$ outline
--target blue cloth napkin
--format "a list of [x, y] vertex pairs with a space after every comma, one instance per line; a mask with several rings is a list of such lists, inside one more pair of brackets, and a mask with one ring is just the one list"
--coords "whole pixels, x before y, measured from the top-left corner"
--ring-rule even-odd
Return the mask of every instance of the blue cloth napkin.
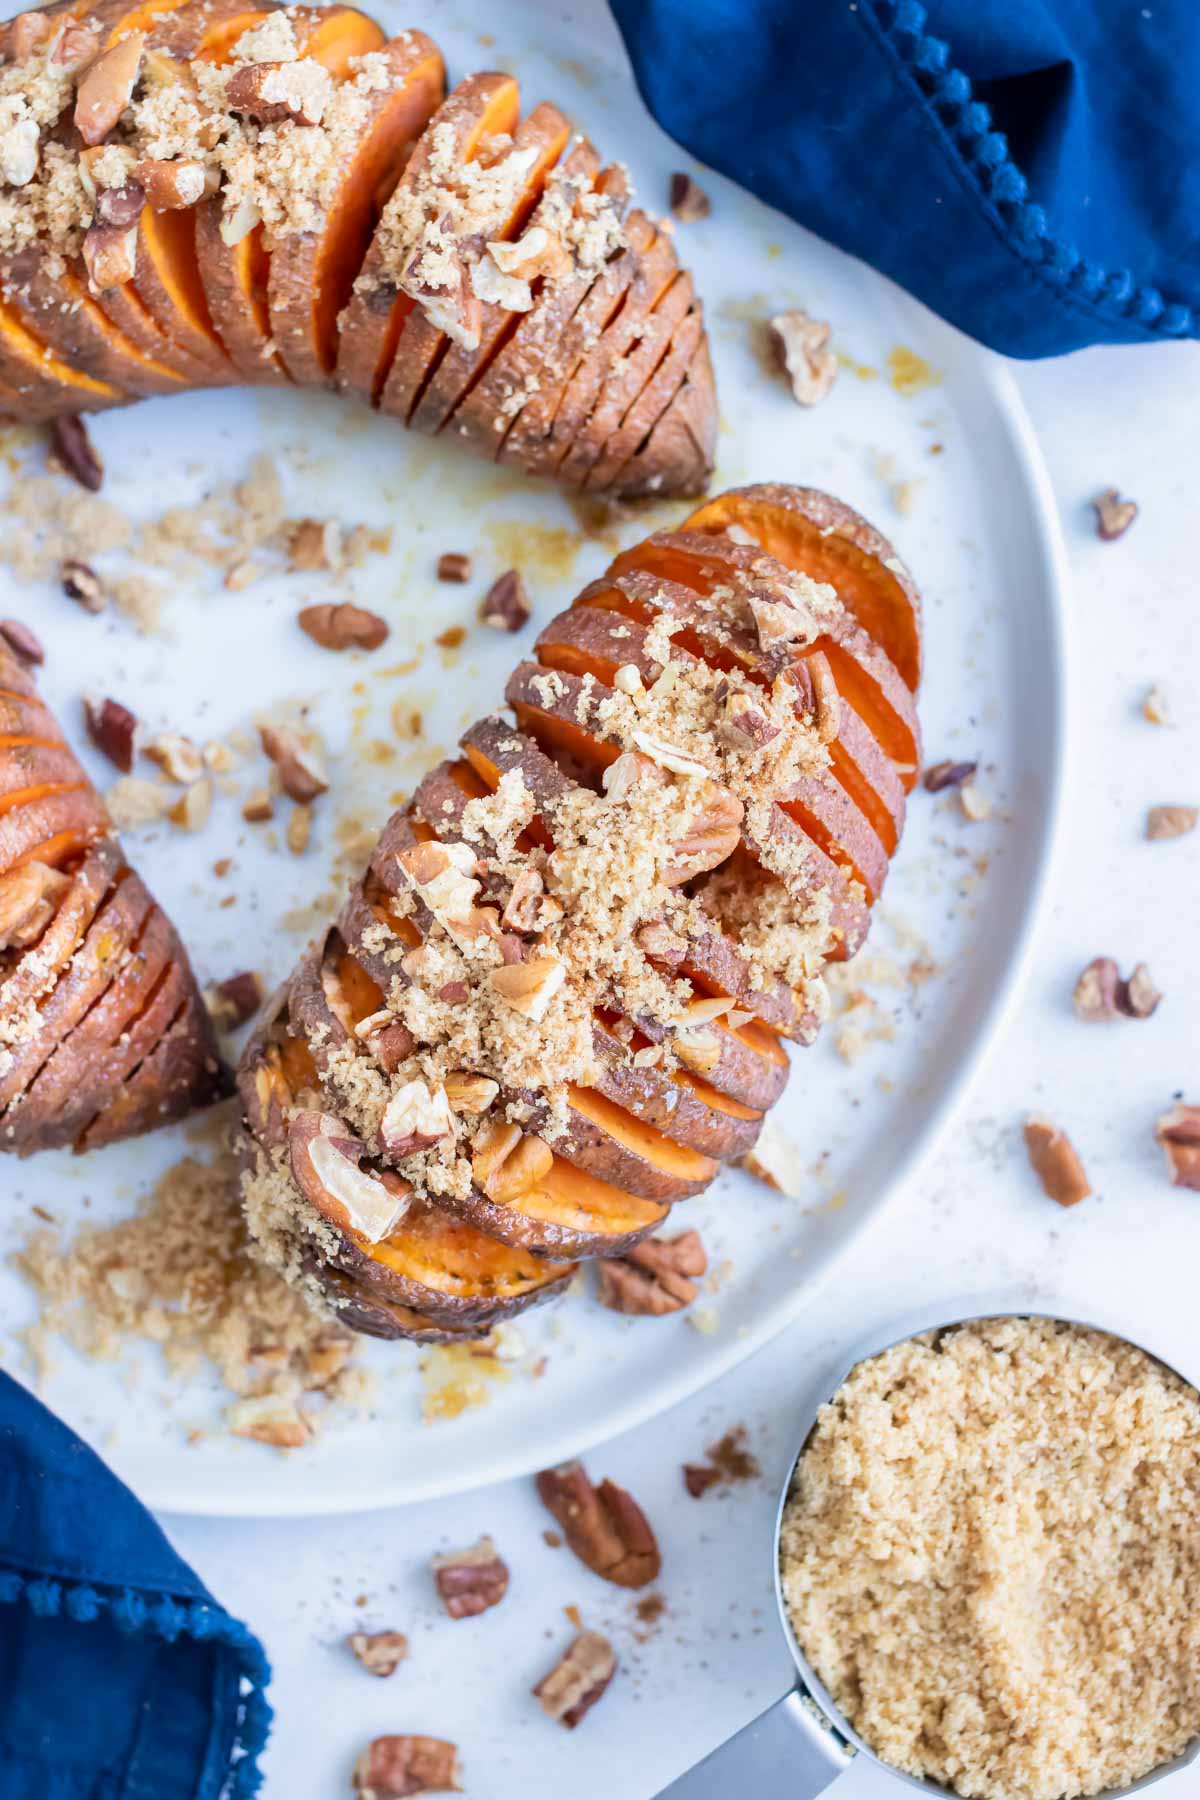
[[664, 128], [697, 156], [836, 244], [880, 269], [973, 336], [1015, 357], [1040, 357], [1097, 342], [1143, 343], [1200, 332], [1200, 0], [852, 0], [610, 0], [646, 101]]
[[262, 1649], [245, 1627], [227, 1615], [177, 1555], [146, 1510], [74, 1433], [6, 1375], [0, 1374], [0, 1800], [246, 1800], [261, 1787], [256, 1761], [272, 1717], [263, 1695], [270, 1671]]

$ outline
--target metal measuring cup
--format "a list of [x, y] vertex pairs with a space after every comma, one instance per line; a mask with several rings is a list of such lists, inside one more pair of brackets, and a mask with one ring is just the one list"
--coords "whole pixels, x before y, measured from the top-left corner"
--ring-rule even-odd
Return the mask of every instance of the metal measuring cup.
[[[794, 1635], [782, 1589], [780, 1566], [780, 1533], [795, 1469], [816, 1426], [819, 1409], [836, 1395], [855, 1367], [916, 1336], [999, 1318], [1038, 1318], [1091, 1329], [1132, 1344], [1195, 1389], [1197, 1385], [1161, 1357], [1103, 1324], [1018, 1308], [1000, 1309], [925, 1324], [866, 1347], [856, 1355], [806, 1416], [796, 1455], [790, 1459], [776, 1514], [773, 1541], [774, 1590], [780, 1620], [796, 1671], [787, 1691], [764, 1712], [659, 1794], [656, 1800], [814, 1800], [860, 1753], [915, 1789], [957, 1800], [952, 1789], [932, 1780], [911, 1775], [883, 1762], [848, 1722], [808, 1662]], [[1125, 1788], [1109, 1788], [1092, 1800], [1112, 1800], [1134, 1793], [1195, 1762], [1200, 1753], [1200, 1735], [1181, 1754]]]

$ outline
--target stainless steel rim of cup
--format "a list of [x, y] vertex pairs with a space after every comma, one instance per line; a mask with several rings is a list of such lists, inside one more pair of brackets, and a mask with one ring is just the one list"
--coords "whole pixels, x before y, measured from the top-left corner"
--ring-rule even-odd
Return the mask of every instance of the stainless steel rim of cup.
[[[775, 1594], [780, 1621], [805, 1695], [813, 1702], [836, 1737], [913, 1788], [959, 1800], [955, 1791], [931, 1779], [915, 1776], [885, 1763], [849, 1723], [808, 1662], [794, 1634], [782, 1588], [780, 1561], [780, 1533], [795, 1470], [816, 1426], [819, 1410], [833, 1398], [857, 1366], [915, 1337], [952, 1330], [960, 1326], [1000, 1319], [1040, 1319], [1096, 1331], [1127, 1343], [1161, 1365], [1200, 1394], [1200, 1384], [1156, 1352], [1107, 1324], [1063, 1314], [1013, 1306], [1009, 1308], [988, 1307], [985, 1311], [929, 1321], [861, 1349], [852, 1357], [806, 1419], [795, 1455], [789, 1461], [776, 1512], [772, 1549]], [[1181, 1755], [1124, 1788], [1108, 1788], [1091, 1800], [1114, 1800], [1140, 1791], [1191, 1764], [1200, 1756], [1200, 1734]]]

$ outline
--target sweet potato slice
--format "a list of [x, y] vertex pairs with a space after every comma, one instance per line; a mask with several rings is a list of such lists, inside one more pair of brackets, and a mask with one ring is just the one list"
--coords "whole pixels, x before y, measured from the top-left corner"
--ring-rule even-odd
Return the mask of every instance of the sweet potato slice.
[[265, 246], [263, 227], [257, 226], [235, 245], [227, 245], [221, 237], [222, 200], [219, 194], [203, 202], [194, 210], [197, 256], [210, 317], [229, 358], [243, 381], [256, 385], [287, 384], [289, 377], [272, 339], [268, 292], [271, 257]]
[[[547, 170], [557, 158], [568, 134], [567, 123], [557, 109], [543, 104], [511, 132], [511, 146], [506, 134], [497, 141], [502, 147], [500, 157], [493, 157], [496, 144], [483, 137], [471, 143], [461, 162], [478, 161], [480, 157], [530, 159], [518, 196], [511, 208], [502, 200], [490, 209], [481, 207], [472, 222], [475, 235], [484, 242], [508, 237], [522, 223], [537, 201]], [[406, 321], [380, 400], [381, 409], [415, 425], [417, 405], [453, 348], [451, 340], [418, 306]], [[485, 305], [481, 325], [480, 350], [485, 356], [496, 333], [514, 316]], [[436, 430], [446, 415], [440, 403], [430, 402], [423, 429]], [[446, 380], [451, 402], [458, 392], [458, 376], [453, 370]]]
[[210, 1020], [190, 981], [190, 992], [181, 1000], [172, 1023], [141, 1061], [124, 1076], [118, 1094], [81, 1134], [74, 1147], [80, 1155], [177, 1120], [230, 1094], [231, 1082], [213, 1047]]
[[567, 1132], [554, 1143], [555, 1152], [571, 1163], [623, 1190], [646, 1199], [669, 1202], [704, 1191], [720, 1169], [717, 1161], [668, 1138], [646, 1122], [631, 1115], [596, 1090], [574, 1086], [569, 1091], [570, 1108]]
[[730, 1160], [752, 1147], [760, 1129], [762, 1113], [729, 1100], [681, 1069], [669, 1075], [658, 1068], [634, 1065], [627, 1049], [605, 1026], [597, 1024], [596, 1041], [602, 1071], [596, 1091], [636, 1119], [644, 1121], [665, 1136], [717, 1161]]
[[[631, 352], [640, 371], [644, 365], [637, 350], [650, 326], [650, 316], [674, 285], [680, 269], [673, 244], [666, 233], [658, 233], [643, 251], [634, 251], [629, 266], [630, 279], [607, 318], [582, 322], [584, 331], [600, 327], [565, 387], [551, 427], [547, 463], [556, 473], [568, 458], [590, 467], [610, 429], [620, 421], [626, 406], [636, 395], [637, 387], [622, 381]], [[593, 311], [587, 304], [580, 315]], [[632, 242], [632, 231], [635, 215], [629, 221]]]
[[[564, 335], [573, 315], [597, 276], [593, 269], [583, 269], [552, 282], [539, 282], [530, 311], [515, 316], [511, 331], [496, 346], [485, 366], [474, 371], [452, 414], [453, 430], [476, 452], [494, 460], [521, 413], [538, 395], [547, 407], [552, 394], [563, 385], [571, 369], [564, 364]], [[572, 143], [555, 169], [552, 180], [567, 193], [588, 194], [598, 188], [599, 158], [591, 143], [581, 138]], [[547, 205], [545, 194], [531, 220], [536, 226]], [[440, 389], [443, 378], [440, 370], [433, 384]]]
[[130, 396], [109, 383], [76, 371], [57, 357], [23, 324], [12, 306], [0, 300], [0, 381], [19, 396], [22, 419], [47, 419], [62, 414], [101, 410], [126, 403]]
[[[624, 436], [625, 423], [650, 383], [661, 378], [662, 365], [669, 358], [675, 333], [689, 317], [694, 292], [691, 276], [679, 269], [643, 314], [627, 345], [616, 346], [635, 323], [629, 302], [612, 328], [612, 351], [597, 398], [585, 425], [559, 464], [560, 478], [586, 485], [596, 473], [595, 487], [604, 488], [606, 476], [626, 460], [658, 417], [656, 410], [630, 440]], [[683, 375], [687, 360], [667, 366], [668, 387], [657, 410], [665, 407]], [[611, 444], [616, 446], [610, 460], [605, 460]]]
[[[284, 364], [293, 380], [305, 385], [321, 386], [331, 382], [337, 362], [338, 324], [367, 251], [380, 208], [377, 196], [390, 192], [410, 150], [443, 96], [444, 67], [439, 49], [421, 32], [405, 32], [378, 52], [388, 65], [391, 86], [370, 89], [365, 96], [366, 115], [360, 136], [327, 211], [321, 233], [303, 233], [284, 238], [271, 254], [267, 293], [271, 328]], [[310, 40], [306, 53], [315, 54]]]
[[[471, 351], [449, 342], [411, 412], [409, 422], [413, 428], [433, 435], [442, 429], [508, 338], [512, 336], [522, 315], [490, 302], [483, 306], [479, 345]], [[570, 123], [557, 107], [543, 101], [520, 123], [512, 145], [517, 154], [532, 151], [535, 155], [516, 203], [506, 217], [490, 221], [484, 229], [491, 241], [511, 241], [520, 236], [526, 225], [536, 219], [536, 209], [550, 171], [555, 167], [571, 135]]]
[[552, 1167], [535, 1188], [506, 1203], [493, 1200], [476, 1187], [464, 1199], [447, 1202], [456, 1213], [493, 1238], [541, 1257], [573, 1258], [621, 1254], [661, 1226], [667, 1216], [668, 1206], [624, 1191], [589, 1170], [556, 1156]]
[[[412, 301], [395, 286], [388, 269], [392, 231], [390, 211], [385, 208], [353, 287], [341, 328], [336, 376], [337, 386], [377, 403], [382, 395], [400, 340], [415, 314]], [[410, 156], [392, 199], [393, 213], [429, 174], [437, 150], [439, 166], [443, 155], [452, 168], [472, 160], [483, 140], [513, 131], [519, 111], [519, 90], [512, 76], [483, 72], [462, 80], [438, 109]]]
[[620, 498], [631, 499], [664, 493], [686, 496], [703, 494], [715, 466], [718, 419], [715, 382], [707, 336], [702, 334], [689, 362], [682, 382], [640, 446], [610, 479], [607, 491]]
[[164, 333], [206, 369], [206, 386], [233, 383], [238, 376], [213, 325], [198, 260], [194, 216], [191, 210], [157, 212], [147, 206], [139, 218], [136, 292]]
[[735, 523], [784, 564], [834, 586], [846, 607], [895, 665], [911, 692], [916, 692], [921, 673], [921, 609], [918, 591], [890, 543], [850, 507], [817, 490], [778, 485], [761, 485], [733, 490], [702, 506], [686, 522], [686, 530], [718, 533]]
[[45, 344], [52, 354], [72, 370], [100, 380], [135, 398], [184, 390], [185, 377], [169, 365], [144, 354], [114, 327], [70, 267], [52, 281], [38, 258], [22, 258], [20, 268], [9, 264], [4, 271], [7, 302], [29, 332]]

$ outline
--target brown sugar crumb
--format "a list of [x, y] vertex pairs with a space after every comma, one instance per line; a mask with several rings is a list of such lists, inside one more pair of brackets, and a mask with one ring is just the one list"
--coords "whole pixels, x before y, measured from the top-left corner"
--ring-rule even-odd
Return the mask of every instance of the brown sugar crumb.
[[684, 1464], [683, 1469], [684, 1486], [693, 1498], [699, 1498], [713, 1486], [730, 1486], [755, 1480], [761, 1475], [760, 1464], [747, 1446], [747, 1432], [744, 1424], [732, 1428], [707, 1449], [707, 1464]]
[[1133, 1345], [1092, 1330], [1041, 1318], [980, 1321], [907, 1341], [859, 1365], [824, 1409], [795, 1473], [781, 1533], [782, 1588], [799, 1645], [848, 1719], [886, 1763], [982, 1800], [1066, 1800], [1126, 1786], [1181, 1752], [1200, 1729], [1193, 1597], [1200, 1572], [1194, 1498], [1200, 1478], [1200, 1395]]
[[250, 1255], [248, 1234], [236, 1194], [236, 1166], [233, 1154], [223, 1153], [208, 1161], [187, 1157], [163, 1174], [132, 1216], [112, 1225], [84, 1228], [66, 1245], [56, 1229], [37, 1229], [14, 1255], [14, 1264], [35, 1288], [41, 1303], [38, 1337], [59, 1336], [90, 1357], [110, 1361], [136, 1341], [159, 1344], [171, 1373], [185, 1380], [209, 1360], [237, 1402], [262, 1405], [262, 1419], [232, 1411], [230, 1423], [237, 1434], [282, 1445], [283, 1409], [289, 1409], [295, 1431], [286, 1433], [297, 1444], [310, 1436], [319, 1417], [314, 1396], [355, 1404], [367, 1397], [364, 1375], [353, 1363], [354, 1339], [285, 1282], [281, 1275]]

